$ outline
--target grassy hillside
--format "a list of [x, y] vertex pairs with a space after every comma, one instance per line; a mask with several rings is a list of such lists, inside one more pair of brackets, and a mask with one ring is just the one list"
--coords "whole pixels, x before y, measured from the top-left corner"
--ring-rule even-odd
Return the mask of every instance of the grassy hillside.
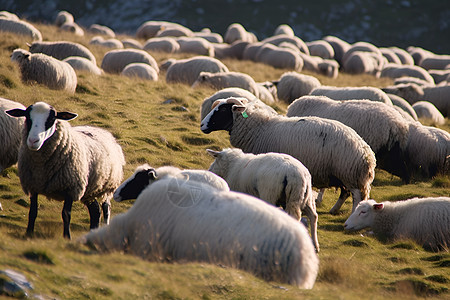
[[[349, 235], [343, 231], [343, 224], [352, 209], [350, 201], [345, 202], [340, 215], [333, 216], [327, 213], [339, 196], [334, 189], [327, 190], [323, 204], [319, 209], [320, 273], [314, 289], [306, 291], [274, 282], [268, 283], [238, 270], [205, 264], [171, 264], [144, 261], [136, 257], [119, 253], [101, 254], [75, 242], [90, 229], [87, 209], [79, 202], [74, 203], [71, 226], [73, 241], [62, 239], [61, 202], [51, 201], [40, 196], [35, 239], [24, 238], [27, 221], [29, 201], [21, 189], [16, 166], [6, 170], [0, 178], [0, 201], [4, 207], [0, 214], [0, 270], [11, 269], [23, 273], [34, 285], [33, 293], [49, 298], [68, 299], [305, 299], [384, 299], [388, 298], [409, 299], [428, 297], [436, 299], [448, 299], [450, 284], [450, 254], [446, 251], [438, 253], [427, 252], [409, 240], [385, 244], [359, 233]], [[79, 75], [77, 92], [73, 95], [39, 86], [21, 84], [18, 68], [9, 61], [10, 52], [17, 47], [26, 48], [26, 41], [16, 36], [1, 33], [0, 38], [0, 96], [29, 105], [37, 101], [45, 101], [59, 110], [67, 110], [78, 113], [79, 117], [71, 121], [72, 125], [93, 125], [105, 128], [112, 132], [122, 146], [126, 157], [125, 177], [130, 176], [137, 165], [146, 162], [154, 166], [173, 165], [183, 168], [206, 169], [213, 160], [206, 154], [205, 148], [220, 149], [230, 146], [226, 132], [215, 132], [205, 136], [199, 129], [200, 103], [215, 91], [206, 88], [196, 89], [180, 84], [166, 84], [162, 73], [158, 82], [149, 82], [112, 75], [97, 76], [85, 74]], [[379, 201], [404, 199], [415, 196], [448, 196], [450, 192], [450, 176], [442, 176], [429, 181], [403, 185], [398, 178], [378, 169], [370, 197]], [[245, 61], [225, 60], [225, 64], [232, 70], [248, 73], [258, 81], [278, 79], [285, 70], [279, 70], [263, 65]], [[344, 86], [383, 86], [393, 83], [388, 79], [377, 79], [371, 76], [352, 76], [341, 73], [336, 81], [314, 74], [322, 83]], [[46, 40], [70, 40], [89, 46], [100, 63], [106, 50], [88, 45], [91, 36], [80, 38], [58, 31], [52, 26], [36, 24]], [[131, 208], [131, 202], [112, 203], [112, 216]], [[159, 63], [169, 56], [151, 53]], [[282, 114], [287, 107], [279, 103], [275, 108]], [[450, 131], [450, 123], [448, 119], [442, 129]], [[168, 98], [174, 100], [172, 104], [162, 104]]]

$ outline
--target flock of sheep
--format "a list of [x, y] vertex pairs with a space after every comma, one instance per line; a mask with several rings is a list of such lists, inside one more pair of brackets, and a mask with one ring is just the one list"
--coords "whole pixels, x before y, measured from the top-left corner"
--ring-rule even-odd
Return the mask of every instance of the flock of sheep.
[[[232, 148], [208, 152], [215, 160], [208, 170], [183, 170], [173, 167], [153, 168], [147, 165], [139, 166], [131, 177], [123, 182], [124, 155], [120, 146], [107, 130], [89, 126], [71, 126], [68, 122], [78, 115], [59, 111], [47, 103], [38, 102], [28, 107], [0, 97], [0, 139], [6, 142], [0, 151], [0, 171], [17, 163], [21, 185], [31, 201], [27, 234], [33, 235], [39, 194], [64, 202], [62, 213], [65, 237], [70, 238], [71, 204], [79, 199], [88, 207], [91, 231], [81, 240], [102, 251], [122, 250], [151, 260], [166, 261], [202, 261], [222, 264], [246, 270], [264, 279], [290, 283], [302, 288], [312, 288], [319, 271], [316, 203], [321, 201], [325, 187], [339, 187], [342, 193], [330, 212], [335, 214], [350, 195], [353, 200], [352, 214], [345, 223], [345, 229], [354, 231], [370, 226], [375, 234], [389, 239], [410, 238], [433, 250], [448, 249], [450, 242], [450, 198], [446, 197], [377, 203], [369, 198], [376, 166], [398, 176], [405, 182], [450, 173], [450, 133], [435, 127], [422, 125], [418, 120], [428, 119], [440, 125], [450, 116], [450, 55], [438, 55], [420, 48], [380, 48], [365, 42], [350, 44], [334, 36], [304, 43], [288, 25], [280, 25], [272, 36], [260, 41], [240, 24], [230, 24], [224, 37], [207, 29], [196, 33], [178, 23], [147, 21], [137, 29], [136, 39], [118, 40], [110, 28], [95, 23], [86, 30], [97, 35], [89, 43], [109, 48], [99, 66], [89, 47], [69, 41], [42, 41], [42, 35], [34, 26], [8, 12], [0, 12], [0, 31], [27, 36], [32, 42], [27, 49], [14, 49], [10, 59], [17, 63], [23, 83], [36, 82], [51, 88], [75, 93], [78, 73], [89, 72], [99, 76], [108, 73], [156, 81], [164, 71], [166, 83], [182, 83], [195, 87], [207, 85], [218, 91], [202, 102], [200, 130], [207, 134], [219, 130], [228, 130]], [[323, 86], [315, 76], [300, 74], [303, 69], [334, 78], [342, 72], [395, 78], [395, 85], [383, 88]], [[222, 58], [256, 61], [287, 70], [277, 81], [257, 82], [248, 74], [229, 71]], [[70, 13], [63, 11], [55, 18], [55, 25], [76, 35], [85, 34]], [[117, 201], [137, 199], [130, 210], [109, 220], [111, 197]], [[157, 51], [172, 53], [192, 53], [192, 57], [184, 59], [169, 59], [159, 64], [150, 54]], [[280, 115], [270, 105], [279, 100], [289, 104], [286, 115]], [[300, 221], [303, 212], [308, 218], [312, 236]], [[98, 228], [102, 212], [106, 225]], [[233, 214], [233, 223], [227, 218]]]

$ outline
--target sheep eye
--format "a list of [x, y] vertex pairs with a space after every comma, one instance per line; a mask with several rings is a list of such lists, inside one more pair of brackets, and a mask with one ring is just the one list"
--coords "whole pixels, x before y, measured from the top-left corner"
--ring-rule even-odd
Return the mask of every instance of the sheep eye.
[[367, 212], [365, 211], [361, 211], [359, 214], [359, 215], [364, 214]]

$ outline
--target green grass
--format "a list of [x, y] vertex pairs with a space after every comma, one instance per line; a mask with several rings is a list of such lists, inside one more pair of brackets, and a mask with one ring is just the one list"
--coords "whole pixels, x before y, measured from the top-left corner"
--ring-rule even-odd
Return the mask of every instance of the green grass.
[[[34, 285], [33, 293], [61, 299], [205, 299], [362, 299], [410, 299], [426, 297], [448, 300], [450, 255], [445, 251], [438, 253], [427, 252], [410, 240], [384, 244], [363, 231], [351, 234], [343, 232], [343, 223], [351, 212], [351, 203], [347, 200], [338, 216], [327, 213], [339, 196], [333, 188], [326, 191], [323, 203], [318, 209], [319, 217], [318, 237], [321, 247], [319, 276], [313, 289], [309, 291], [300, 290], [292, 286], [272, 282], [268, 283], [242, 271], [205, 264], [154, 263], [121, 253], [100, 254], [78, 243], [78, 239], [89, 230], [89, 216], [86, 208], [79, 202], [74, 203], [72, 215], [72, 242], [62, 239], [61, 202], [48, 200], [41, 195], [34, 239], [24, 237], [27, 221], [29, 200], [22, 192], [16, 166], [0, 175], [0, 199], [4, 210], [0, 212], [0, 269], [13, 269], [24, 274]], [[213, 160], [204, 149], [209, 148], [218, 150], [230, 146], [227, 133], [218, 131], [205, 136], [199, 129], [200, 103], [215, 91], [206, 88], [195, 89], [179, 84], [166, 84], [162, 73], [158, 82], [147, 82], [114, 75], [95, 76], [86, 74], [79, 75], [78, 91], [73, 95], [36, 85], [32, 86], [21, 84], [18, 68], [9, 61], [10, 52], [16, 47], [26, 48], [25, 40], [3, 33], [0, 37], [0, 95], [27, 105], [44, 100], [59, 110], [69, 110], [78, 114], [72, 125], [94, 125], [106, 128], [113, 133], [123, 148], [126, 157], [125, 176], [130, 176], [137, 165], [146, 162], [154, 166], [173, 165], [182, 168], [206, 169]], [[403, 185], [398, 178], [378, 169], [370, 196], [378, 201], [403, 199], [416, 196], [446, 196], [450, 195], [449, 176], [440, 176], [432, 180]], [[258, 81], [277, 79], [286, 70], [277, 70], [261, 64], [225, 59], [225, 64], [232, 70], [248, 73]], [[316, 75], [323, 84], [358, 86], [367, 85], [382, 86], [392, 83], [387, 79], [380, 80], [370, 76], [351, 76], [343, 73], [335, 80]], [[58, 31], [53, 26], [36, 24], [47, 40], [71, 40], [87, 45], [90, 36], [82, 38]], [[130, 208], [133, 202], [112, 203], [113, 216]], [[105, 49], [91, 47], [100, 65]], [[161, 54], [153, 54], [159, 63], [168, 57]], [[276, 109], [282, 113], [286, 108], [285, 104], [277, 104]], [[448, 119], [442, 129], [450, 131], [450, 123]], [[166, 99], [174, 99], [173, 104], [162, 104]], [[176, 109], [181, 106], [187, 107], [187, 111]]]

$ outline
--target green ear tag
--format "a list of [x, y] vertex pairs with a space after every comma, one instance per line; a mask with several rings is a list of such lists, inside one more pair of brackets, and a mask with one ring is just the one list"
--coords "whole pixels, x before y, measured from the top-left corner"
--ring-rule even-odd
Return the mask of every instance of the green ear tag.
[[244, 118], [248, 118], [248, 116], [245, 110], [243, 113], [242, 111], [242, 115]]

